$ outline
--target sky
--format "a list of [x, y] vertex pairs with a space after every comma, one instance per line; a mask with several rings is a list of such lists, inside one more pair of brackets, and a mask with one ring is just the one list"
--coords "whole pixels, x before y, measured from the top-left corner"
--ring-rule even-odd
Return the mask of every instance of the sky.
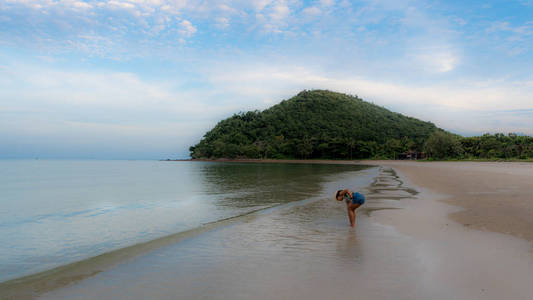
[[365, 100], [406, 115], [433, 122], [439, 127], [466, 136], [497, 132], [533, 135], [533, 0], [481, 1], [414, 1], [392, 0], [364, 1], [332, 0], [190, 0], [0, 0], [0, 158], [149, 159], [188, 158], [189, 148], [220, 120], [242, 111], [265, 109], [306, 89], [326, 89], [359, 96]]

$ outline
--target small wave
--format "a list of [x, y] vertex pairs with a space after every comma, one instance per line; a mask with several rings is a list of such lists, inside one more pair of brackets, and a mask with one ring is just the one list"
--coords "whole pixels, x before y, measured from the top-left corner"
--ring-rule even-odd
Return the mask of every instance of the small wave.
[[[202, 224], [201, 226], [165, 236], [149, 241], [136, 244], [108, 252], [92, 257], [27, 276], [13, 279], [0, 283], [0, 299], [33, 299], [35, 296], [46, 292], [81, 280], [92, 276], [112, 267], [125, 260], [141, 255], [168, 245], [174, 244], [183, 240], [223, 226], [227, 226], [237, 222], [244, 221], [247, 217], [251, 217], [255, 214], [266, 213], [275, 209], [279, 209], [295, 203], [290, 203], [282, 204], [276, 203], [276, 204], [265, 206], [234, 216]], [[308, 202], [308, 199], [295, 202]]]

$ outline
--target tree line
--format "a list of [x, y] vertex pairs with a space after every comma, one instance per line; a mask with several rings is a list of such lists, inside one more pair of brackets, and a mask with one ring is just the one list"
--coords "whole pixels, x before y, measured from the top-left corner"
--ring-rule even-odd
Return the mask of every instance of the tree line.
[[481, 136], [467, 137], [463, 137], [444, 132], [438, 131], [429, 137], [424, 146], [424, 148], [429, 158], [436, 159], [529, 159], [533, 158], [533, 137], [510, 133], [506, 135], [502, 133], [490, 134], [485, 134]]
[[451, 134], [437, 127], [433, 124], [390, 111], [382, 107], [364, 101], [358, 97], [324, 90], [301, 91], [295, 96], [263, 111], [252, 111], [239, 113], [219, 122], [213, 129], [207, 132], [198, 144], [190, 147], [191, 158], [251, 158], [274, 159], [395, 159], [406, 151], [425, 152], [428, 157], [435, 159], [485, 158], [487, 159], [502, 158], [533, 158], [532, 138], [513, 134], [505, 135], [499, 134], [476, 137], [463, 137]]

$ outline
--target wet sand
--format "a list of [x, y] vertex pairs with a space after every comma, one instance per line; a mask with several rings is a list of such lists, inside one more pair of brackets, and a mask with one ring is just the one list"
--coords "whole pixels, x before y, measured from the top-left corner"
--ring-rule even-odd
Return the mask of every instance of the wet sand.
[[503, 233], [533, 241], [533, 163], [505, 162], [425, 162], [403, 161], [365, 161], [364, 164], [382, 165], [392, 167], [400, 172], [411, 182], [415, 185], [429, 190], [434, 193], [441, 194], [440, 200], [452, 205], [464, 208], [450, 213], [449, 217], [453, 220], [467, 226], [477, 229]]
[[374, 183], [360, 190], [367, 195], [367, 202], [357, 213], [356, 228], [349, 228], [344, 205], [333, 200], [331, 195], [340, 186], [350, 187], [350, 178], [341, 178], [325, 187], [323, 193], [310, 201], [300, 202], [260, 214], [253, 214], [242, 220], [149, 252], [75, 284], [42, 295], [43, 299], [313, 299], [353, 297], [363, 299], [530, 299], [533, 294], [533, 255], [530, 242], [510, 235], [478, 230], [453, 221], [448, 216], [463, 212], [462, 208], [440, 201], [454, 196], [432, 187], [419, 188], [416, 174], [423, 174], [409, 163], [398, 163], [394, 168], [382, 167], [370, 169], [376, 171]]

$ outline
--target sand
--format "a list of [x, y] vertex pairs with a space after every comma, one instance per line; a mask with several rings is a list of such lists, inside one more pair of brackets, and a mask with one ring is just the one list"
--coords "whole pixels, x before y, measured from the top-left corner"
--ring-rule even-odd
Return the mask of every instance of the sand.
[[[532, 209], [533, 164], [516, 163], [374, 161], [357, 162], [377, 167], [363, 172], [373, 172], [374, 181], [366, 187], [355, 187], [367, 196], [367, 203], [358, 210], [355, 229], [349, 227], [344, 205], [333, 200], [331, 196], [338, 187], [352, 187], [353, 178], [333, 178], [315, 198], [263, 213], [253, 214], [235, 222], [147, 252], [119, 263], [90, 277], [41, 295], [43, 299], [314, 299], [353, 297], [363, 299], [531, 299], [533, 294]], [[336, 162], [349, 164], [356, 163], [348, 161]]]
[[508, 234], [533, 241], [533, 163], [503, 162], [427, 162], [405, 161], [364, 161], [363, 164], [382, 165], [392, 167], [397, 170], [413, 184], [421, 189], [426, 189], [434, 193], [442, 194], [439, 200], [465, 209], [450, 213], [449, 218], [471, 228]]
[[406, 178], [414, 186], [421, 190], [426, 190], [439, 195], [438, 200], [464, 209], [451, 212], [447, 217], [462, 224], [476, 229], [508, 234], [533, 242], [533, 162], [481, 162], [461, 161], [439, 162], [418, 161], [368, 160], [357, 162], [345, 160], [239, 160], [239, 161], [273, 163], [355, 164], [385, 166], [393, 168]]
[[358, 162], [343, 160], [251, 160], [222, 160], [229, 161], [275, 163], [306, 163], [329, 164], [356, 164], [385, 166], [393, 168], [403, 175], [414, 186], [421, 190], [426, 190], [440, 195], [439, 200], [449, 204], [463, 208], [462, 210], [455, 210], [447, 216], [452, 220], [476, 229], [508, 234], [533, 242], [533, 163], [527, 162], [471, 162], [467, 161], [445, 162], [374, 160], [366, 160]]
[[[42, 299], [305, 299], [339, 299], [350, 297], [361, 299], [532, 299], [533, 258], [530, 242], [512, 235], [483, 231], [455, 222], [448, 217], [463, 212], [463, 208], [450, 204], [455, 197], [449, 190], [426, 187], [413, 175], [429, 176], [431, 170], [437, 178], [450, 172], [449, 184], [454, 185], [453, 177], [462, 166], [429, 163], [420, 168], [417, 162], [374, 162], [380, 166], [374, 169], [374, 180], [369, 186], [356, 188], [367, 196], [367, 203], [358, 210], [355, 228], [349, 228], [344, 205], [331, 199], [334, 190], [340, 187], [350, 187], [352, 178], [337, 178], [324, 187], [323, 192], [311, 201], [298, 203], [263, 214], [253, 215], [240, 222], [214, 230], [179, 243], [160, 248], [74, 285], [45, 294]], [[475, 169], [497, 172], [493, 165], [473, 164]], [[514, 175], [523, 176], [522, 171], [515, 171]]]

